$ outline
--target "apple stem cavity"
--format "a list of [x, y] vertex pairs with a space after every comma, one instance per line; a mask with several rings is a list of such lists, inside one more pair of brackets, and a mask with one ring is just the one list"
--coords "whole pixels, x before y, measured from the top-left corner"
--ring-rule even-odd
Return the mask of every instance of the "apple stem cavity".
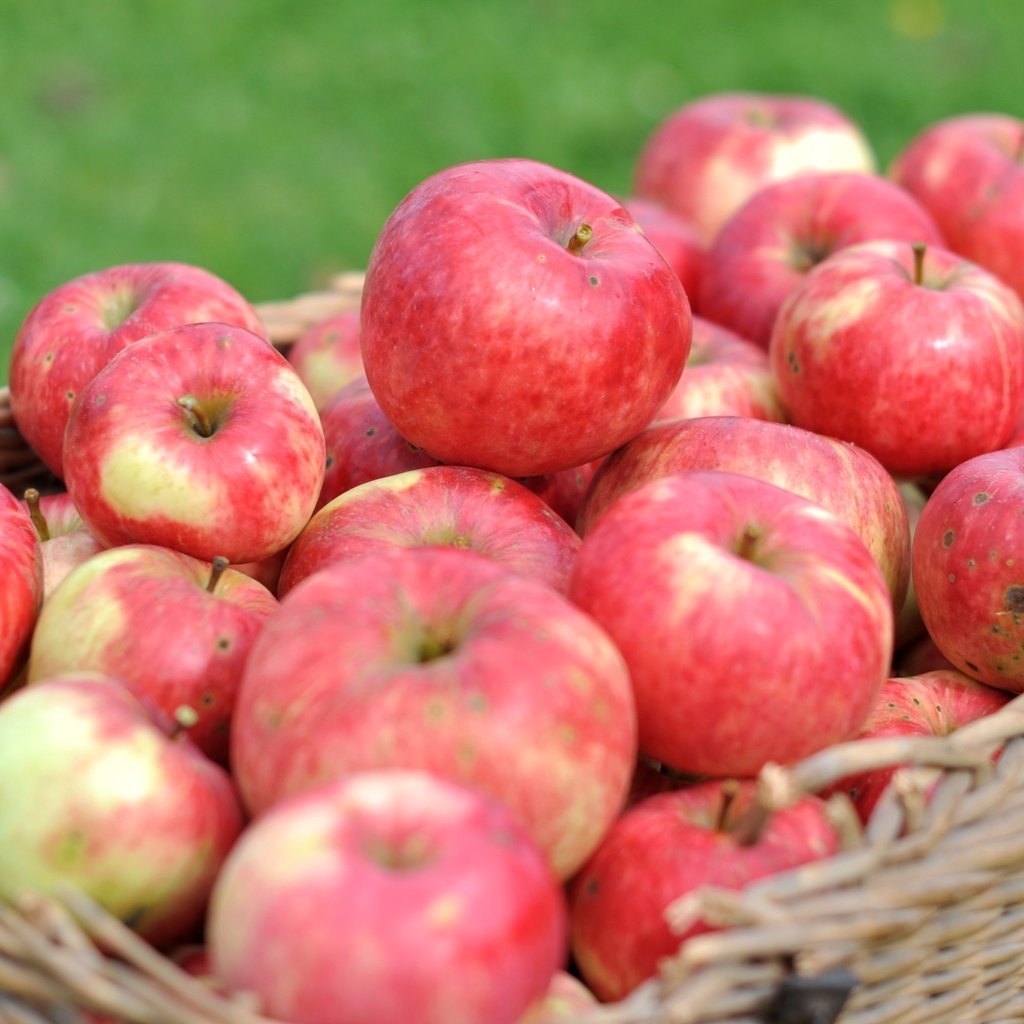
[[197, 399], [191, 393], [177, 398], [177, 404], [185, 411], [187, 421], [192, 430], [204, 438], [210, 438], [214, 432], [214, 426]]
[[40, 503], [40, 492], [35, 488], [27, 488], [22, 496], [28, 507], [31, 520], [40, 541], [44, 542], [50, 540], [50, 533], [46, 519], [41, 510]]
[[221, 577], [230, 564], [228, 559], [224, 556], [217, 556], [213, 558], [211, 564], [211, 569], [206, 588], [208, 593], [213, 594]]
[[591, 239], [593, 234], [593, 230], [591, 226], [585, 222], [581, 222], [567, 244], [568, 251], [571, 253], [579, 253], [583, 248]]
[[758, 543], [762, 536], [761, 528], [753, 524], [748, 524], [739, 537], [736, 548], [736, 553], [739, 558], [748, 561], [754, 561]]
[[923, 282], [923, 273], [924, 261], [927, 247], [925, 243], [921, 242], [912, 243], [912, 249], [914, 257], [913, 280], [914, 284], [920, 286]]

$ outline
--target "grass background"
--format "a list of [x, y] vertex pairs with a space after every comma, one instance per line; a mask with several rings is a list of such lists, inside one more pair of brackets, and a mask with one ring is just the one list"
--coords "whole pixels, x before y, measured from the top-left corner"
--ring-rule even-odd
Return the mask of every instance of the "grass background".
[[815, 94], [840, 106], [864, 128], [883, 167], [914, 133], [941, 116], [984, 109], [1022, 114], [1024, 10], [1018, 0], [890, 0], [840, 3], [748, 0], [635, 2], [555, 0], [362, 0], [92, 0], [0, 0], [0, 381], [17, 327], [36, 299], [68, 278], [115, 263], [167, 259], [198, 263], [228, 280], [253, 301], [282, 298], [319, 284], [332, 272], [364, 266], [381, 223], [405, 193], [428, 174], [460, 161], [516, 154], [545, 160], [618, 194], [628, 193], [634, 160], [646, 136], [677, 106], [707, 92], [742, 89]]

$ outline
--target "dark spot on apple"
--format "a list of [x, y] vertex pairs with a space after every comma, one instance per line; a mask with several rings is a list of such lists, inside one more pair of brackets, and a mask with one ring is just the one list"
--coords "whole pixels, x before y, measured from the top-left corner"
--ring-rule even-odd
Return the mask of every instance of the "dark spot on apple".
[[942, 713], [942, 709], [941, 705], [937, 704], [935, 706], [936, 713], [937, 712], [941, 714]]
[[1006, 607], [1015, 617], [1024, 612], [1024, 586], [1015, 584], [1008, 587], [1004, 594], [1004, 599]]
[[912, 701], [915, 706], [920, 706], [921, 702], [919, 698], [913, 696]]
[[968, 669], [973, 672], [978, 672], [979, 670], [978, 666], [972, 662], [965, 660], [965, 664]]
[[887, 706], [892, 709], [896, 708], [897, 704], [893, 701], [887, 701]]
[[800, 366], [795, 354], [796, 353], [790, 352], [787, 355], [787, 361], [793, 373], [800, 373]]
[[217, 640], [217, 648], [224, 651], [231, 649], [231, 641], [229, 637], [221, 636]]
[[44, 362], [48, 364], [53, 362], [54, 357], [54, 353], [51, 351], [46, 354], [44, 358]]
[[598, 879], [592, 877], [587, 882], [585, 888], [586, 894], [589, 896], [596, 896], [599, 892], [601, 887]]
[[974, 495], [973, 502], [976, 505], [980, 505], [985, 503], [990, 499], [990, 495], [986, 492], [980, 492]]
[[955, 536], [955, 530], [949, 529], [944, 533], [942, 541], [943, 547], [948, 548], [952, 546]]
[[973, 559], [968, 559], [967, 566], [970, 570], [976, 567], [976, 561], [972, 558]]
[[376, 427], [370, 427], [366, 432], [366, 436], [371, 437], [376, 434]]
[[953, 573], [949, 573], [947, 579], [948, 577], [948, 582], [953, 583], [955, 583], [956, 579], [956, 575]]
[[599, 278], [595, 275], [591, 275], [588, 277], [588, 281], [591, 286], [598, 286], [600, 282], [599, 283]]
[[101, 406], [105, 404], [106, 398], [105, 394], [101, 394], [94, 397], [93, 404], [97, 406]]
[[208, 692], [204, 692], [201, 696], [200, 701], [201, 705], [205, 707], [211, 707], [214, 705], [215, 701], [214, 695]]
[[325, 467], [329, 471], [333, 465], [335, 460], [333, 454], [328, 454], [326, 458]]
[[66, 393], [66, 397], [69, 402], [74, 400], [75, 396], [75, 392], [69, 389]]

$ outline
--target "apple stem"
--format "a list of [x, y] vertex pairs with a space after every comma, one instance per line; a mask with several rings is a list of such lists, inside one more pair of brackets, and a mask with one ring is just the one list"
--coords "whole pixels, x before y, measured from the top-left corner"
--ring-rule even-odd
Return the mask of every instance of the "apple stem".
[[187, 394], [178, 398], [177, 403], [185, 411], [187, 420], [194, 431], [206, 439], [213, 435], [213, 426], [195, 396]]
[[229, 560], [224, 556], [217, 555], [212, 559], [210, 575], [207, 584], [206, 589], [208, 593], [214, 593], [216, 587], [222, 575], [229, 565]]
[[726, 830], [729, 812], [739, 791], [739, 782], [734, 779], [727, 779], [722, 782], [720, 787], [721, 797], [715, 824], [715, 830], [721, 832]]
[[27, 488], [22, 496], [28, 506], [30, 517], [40, 541], [44, 542], [50, 539], [50, 533], [46, 519], [41, 510], [40, 503], [40, 492], [35, 488]]
[[914, 257], [914, 263], [913, 280], [915, 285], [921, 285], [923, 281], [923, 272], [924, 260], [927, 247], [925, 243], [921, 242], [915, 242], [912, 246]]
[[198, 713], [190, 706], [186, 705], [182, 705], [175, 709], [172, 719], [174, 724], [169, 734], [169, 738], [174, 738], [180, 735], [188, 729], [196, 725], [199, 719]]
[[574, 254], [580, 252], [585, 245], [592, 238], [593, 230], [591, 226], [585, 222], [581, 222], [577, 228], [574, 234], [569, 240], [567, 246], [569, 252]]
[[757, 544], [762, 536], [762, 530], [757, 526], [753, 524], [748, 524], [744, 529], [740, 536], [736, 551], [737, 556], [745, 560], [749, 561], [753, 559]]

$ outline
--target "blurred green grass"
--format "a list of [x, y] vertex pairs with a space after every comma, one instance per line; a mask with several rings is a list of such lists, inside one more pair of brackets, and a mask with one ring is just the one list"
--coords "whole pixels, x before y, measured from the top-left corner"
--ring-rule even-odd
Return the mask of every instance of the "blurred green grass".
[[619, 195], [628, 192], [635, 155], [654, 126], [680, 104], [708, 92], [749, 89], [817, 95], [834, 102], [863, 126], [883, 166], [913, 134], [937, 118], [981, 108], [1020, 114], [1024, 67], [1018, 55], [1024, 16], [1018, 0], [981, 4], [944, 0], [809, 4], [796, 0], [626, 4], [612, 0], [445, 0], [372, 0], [360, 4], [314, 0], [97, 0], [93, 3], [0, 1], [0, 381], [17, 327], [36, 299], [72, 276], [117, 263], [168, 258], [198, 264], [226, 278], [254, 302], [286, 297], [321, 283], [333, 272], [364, 266], [380, 225], [404, 194], [427, 175], [456, 162], [511, 154], [546, 160]]

